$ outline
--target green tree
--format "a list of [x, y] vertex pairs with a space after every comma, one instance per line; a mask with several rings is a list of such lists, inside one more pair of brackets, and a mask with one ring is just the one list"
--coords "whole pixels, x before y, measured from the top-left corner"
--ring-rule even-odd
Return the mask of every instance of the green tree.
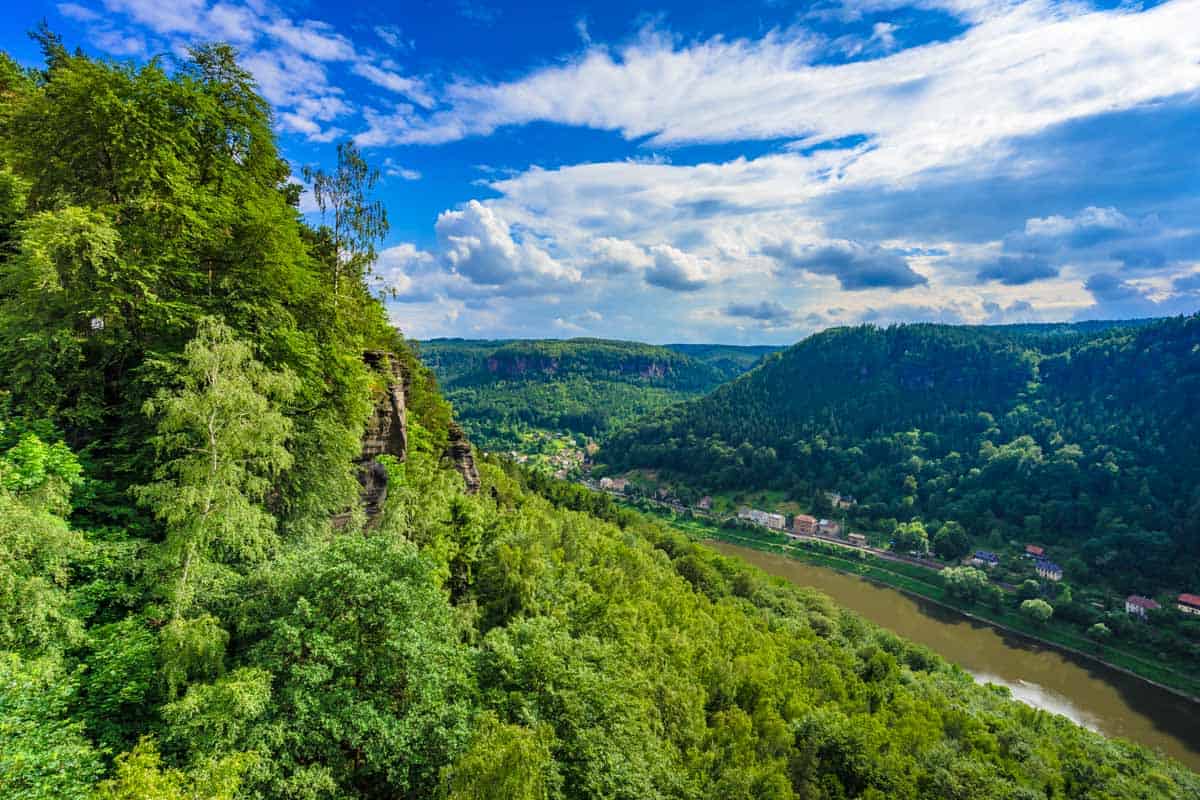
[[85, 800], [90, 797], [91, 784], [101, 773], [100, 755], [86, 738], [82, 722], [71, 720], [68, 710], [74, 696], [75, 681], [56, 658], [48, 657], [26, 661], [14, 653], [0, 652], [0, 788], [5, 797], [27, 800]]
[[470, 746], [442, 775], [442, 793], [449, 800], [548, 800], [561, 790], [561, 782], [551, 748], [554, 740], [552, 731], [546, 726], [533, 730], [514, 725], [501, 723], [494, 712], [485, 712], [477, 721]]
[[389, 227], [386, 212], [381, 202], [371, 199], [370, 195], [380, 178], [379, 170], [368, 165], [352, 141], [344, 141], [337, 146], [337, 167], [333, 173], [307, 166], [303, 170], [304, 179], [311, 184], [313, 196], [322, 216], [323, 229], [329, 237], [330, 251], [327, 259], [331, 271], [335, 311], [346, 285], [359, 287], [369, 280], [376, 257], [375, 244], [386, 237]]
[[175, 388], [161, 390], [144, 408], [156, 422], [155, 447], [160, 459], [155, 482], [138, 488], [137, 496], [168, 529], [162, 556], [176, 577], [169, 593], [173, 615], [178, 618], [193, 608], [197, 595], [228, 579], [223, 573], [230, 567], [260, 562], [274, 544], [275, 520], [262, 505], [275, 477], [292, 463], [286, 446], [292, 423], [277, 406], [291, 397], [296, 384], [289, 372], [272, 372], [254, 359], [250, 345], [235, 338], [232, 331], [220, 321], [206, 319], [185, 349], [179, 365], [162, 364]]
[[896, 550], [903, 552], [914, 551], [921, 554], [928, 552], [929, 548], [929, 541], [928, 534], [922, 522], [918, 520], [899, 524], [893, 534]]
[[1047, 622], [1053, 614], [1054, 610], [1052, 606], [1044, 600], [1040, 599], [1029, 599], [1022, 602], [1020, 606], [1021, 613], [1028, 617], [1037, 624], [1041, 625]]
[[960, 567], [949, 567], [941, 571], [940, 575], [948, 591], [953, 595], [971, 601], [979, 599], [984, 595], [990, 584], [987, 574], [981, 570], [970, 566], [962, 566]]
[[970, 549], [970, 541], [966, 531], [960, 523], [953, 521], [947, 521], [936, 531], [932, 539], [933, 551], [942, 558], [948, 560], [956, 560], [966, 555]]

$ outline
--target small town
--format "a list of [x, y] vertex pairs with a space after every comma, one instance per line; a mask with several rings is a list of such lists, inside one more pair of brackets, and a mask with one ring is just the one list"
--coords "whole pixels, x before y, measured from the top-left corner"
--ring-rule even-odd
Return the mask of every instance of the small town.
[[[809, 540], [825, 542], [856, 549], [888, 561], [908, 563], [938, 572], [953, 565], [932, 558], [919, 551], [897, 552], [889, 541], [886, 547], [872, 546], [866, 534], [847, 530], [841, 521], [799, 513], [790, 515], [741, 505], [733, 516], [713, 514], [713, 496], [703, 496], [690, 506], [682, 502], [665, 487], [659, 487], [647, 494], [638, 494], [636, 483], [624, 477], [602, 477], [598, 481], [584, 477], [579, 482], [591, 489], [605, 492], [622, 499], [639, 497], [678, 513], [688, 513], [720, 524], [732, 520], [780, 535], [791, 541]], [[1153, 612], [1160, 612], [1172, 606], [1178, 613], [1200, 616], [1200, 595], [1186, 592], [1177, 595], [1171, 604], [1140, 595], [1129, 595], [1124, 602], [1125, 614], [1140, 622], [1151, 622]], [[1062, 583], [1065, 570], [1048, 556], [1045, 546], [1027, 543], [1018, 557], [1031, 563], [1036, 576], [1050, 585]], [[961, 560], [961, 564], [991, 572], [1001, 564], [1001, 555], [979, 548]], [[854, 498], [835, 492], [825, 492], [831, 507], [844, 512], [856, 506]], [[1018, 587], [998, 581], [1001, 590], [1016, 592]], [[572, 463], [571, 467], [585, 466], [586, 458]]]

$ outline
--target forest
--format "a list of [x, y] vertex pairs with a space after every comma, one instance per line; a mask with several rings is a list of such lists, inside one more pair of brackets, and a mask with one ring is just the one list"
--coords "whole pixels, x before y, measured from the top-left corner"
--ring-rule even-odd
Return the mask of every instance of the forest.
[[[784, 585], [578, 487], [548, 484], [494, 458], [479, 458], [480, 490], [472, 493], [446, 453], [461, 450], [435, 379], [389, 322], [372, 280], [373, 251], [387, 231], [387, 212], [371, 198], [377, 173], [351, 143], [339, 146], [337, 165], [303, 171], [319, 205], [355, 209], [309, 225], [297, 210], [300, 188], [273, 141], [270, 111], [230, 48], [218, 44], [143, 65], [89, 59], [43, 28], [44, 66], [28, 70], [0, 53], [0, 772], [0, 796], [25, 800], [201, 800], [266, 799], [819, 798], [1195, 798], [1200, 776], [1154, 754], [1021, 704], [921, 649], [864, 622], [816, 593]], [[407, 430], [403, 452], [381, 460], [390, 488], [379, 515], [368, 517], [360, 499], [358, 467], [364, 431], [390, 375], [402, 374]]]
[[433, 369], [458, 416], [479, 446], [500, 451], [522, 450], [521, 430], [553, 431], [601, 439], [625, 423], [678, 401], [698, 396], [743, 373], [776, 348], [765, 346], [683, 345], [656, 346], [633, 342], [581, 338], [566, 340], [523, 340], [511, 341], [442, 339], [420, 342], [417, 347], [423, 361]]
[[701, 400], [672, 406], [630, 426], [606, 445], [599, 457], [615, 469], [657, 466], [703, 489], [775, 487], [827, 513], [826, 490], [856, 497], [851, 522], [890, 534], [901, 524], [919, 520], [930, 533], [949, 520], [964, 527], [968, 537], [949, 555], [962, 555], [971, 543], [982, 546], [1031, 541], [1053, 548], [1074, 583], [1108, 582], [1122, 592], [1188, 591], [1200, 583], [1200, 455], [1194, 445], [1200, 433], [1200, 316], [1133, 324], [980, 328], [928, 325], [834, 329], [812, 336]]

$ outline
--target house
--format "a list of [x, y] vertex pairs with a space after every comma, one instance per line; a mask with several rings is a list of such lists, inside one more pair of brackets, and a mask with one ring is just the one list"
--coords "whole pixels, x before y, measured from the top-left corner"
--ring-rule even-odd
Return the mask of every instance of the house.
[[707, 511], [711, 510], [713, 505], [713, 498], [710, 496], [704, 496], [698, 501], [697, 506], [699, 509]]
[[804, 535], [813, 535], [817, 530], [818, 520], [813, 516], [802, 514], [794, 515], [792, 527], [796, 533]]
[[1027, 544], [1025, 547], [1025, 555], [1040, 559], [1044, 558], [1045, 552], [1043, 547], [1031, 544]]
[[1145, 619], [1149, 611], [1157, 610], [1160, 608], [1160, 604], [1153, 600], [1139, 595], [1131, 595], [1126, 598], [1125, 605], [1126, 613], [1140, 618]]
[[784, 530], [786, 527], [786, 517], [782, 514], [766, 512], [764, 515], [764, 524], [768, 527], [775, 530]]
[[835, 521], [826, 519], [818, 520], [818, 530], [821, 535], [828, 536], [839, 536], [841, 532], [841, 525]]
[[1179, 611], [1187, 614], [1200, 615], [1200, 595], [1184, 593], [1178, 596], [1177, 601], [1177, 607]]
[[1063, 576], [1063, 571], [1058, 565], [1051, 561], [1044, 559], [1039, 559], [1035, 565], [1036, 572], [1039, 576], [1048, 580], [1057, 582], [1061, 580]]
[[975, 552], [970, 561], [971, 564], [981, 567], [990, 568], [997, 566], [999, 563], [999, 557], [990, 551], [980, 550]]
[[849, 542], [854, 545], [860, 547], [866, 547], [868, 543], [866, 536], [860, 533], [849, 533], [848, 538]]
[[628, 480], [623, 478], [610, 478], [606, 477], [600, 479], [599, 486], [601, 490], [620, 491], [624, 491], [628, 484]]
[[737, 518], [742, 520], [765, 525], [765, 516], [766, 512], [756, 509], [742, 506], [738, 509]]
[[848, 509], [854, 506], [856, 502], [851, 496], [845, 496], [835, 492], [826, 492], [826, 496], [834, 509]]

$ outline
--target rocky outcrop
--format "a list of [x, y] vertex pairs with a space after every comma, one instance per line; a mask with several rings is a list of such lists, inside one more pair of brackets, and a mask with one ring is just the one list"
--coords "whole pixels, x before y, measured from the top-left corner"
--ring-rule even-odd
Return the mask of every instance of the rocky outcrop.
[[362, 451], [358, 460], [359, 478], [362, 488], [361, 496], [369, 519], [379, 514], [387, 497], [387, 471], [377, 459], [385, 454], [402, 461], [406, 459], [408, 443], [405, 376], [397, 359], [390, 353], [379, 351], [367, 351], [363, 359], [372, 370], [386, 378], [385, 388], [376, 394], [371, 415], [364, 431]]
[[467, 494], [474, 494], [479, 491], [481, 484], [479, 474], [474, 461], [470, 443], [461, 427], [457, 423], [450, 421], [448, 431], [448, 444], [444, 455], [451, 461], [455, 469], [463, 476]]

